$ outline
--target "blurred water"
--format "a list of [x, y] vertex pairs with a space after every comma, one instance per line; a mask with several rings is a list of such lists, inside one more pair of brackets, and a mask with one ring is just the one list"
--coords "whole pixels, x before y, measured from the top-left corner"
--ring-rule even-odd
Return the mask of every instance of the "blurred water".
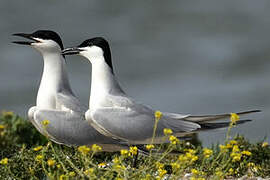
[[[269, 36], [270, 28], [270, 1], [261, 1], [243, 0], [235, 1], [231, 0], [223, 1], [172, 1], [165, 3], [161, 0], [135, 1], [107, 1], [95, 0], [90, 2], [86, 0], [77, 1], [67, 0], [60, 0], [56, 1], [48, 0], [39, 1], [33, 0], [24, 1], [10, 0], [1, 0], [0, 5], [0, 20], [1, 24], [0, 33], [0, 109], [12, 110], [25, 116], [28, 108], [34, 105], [42, 69], [42, 58], [35, 50], [9, 43], [16, 38], [10, 35], [17, 32], [32, 32], [38, 29], [50, 29], [59, 32], [62, 37], [66, 47], [76, 45], [88, 38], [96, 36], [104, 36], [111, 42], [111, 46], [116, 74], [123, 87], [129, 95], [157, 109], [165, 111], [198, 114], [203, 114], [231, 112], [254, 109], [262, 109], [264, 113], [248, 116], [255, 121], [238, 127], [233, 130], [234, 134], [238, 133], [243, 134], [251, 140], [260, 140], [270, 135], [270, 105], [269, 96], [270, 40]], [[67, 57], [68, 65], [72, 86], [75, 92], [85, 104], [88, 104], [90, 81], [90, 65], [78, 57]], [[223, 140], [225, 136], [225, 130], [220, 130], [200, 134], [201, 138], [206, 145]]]

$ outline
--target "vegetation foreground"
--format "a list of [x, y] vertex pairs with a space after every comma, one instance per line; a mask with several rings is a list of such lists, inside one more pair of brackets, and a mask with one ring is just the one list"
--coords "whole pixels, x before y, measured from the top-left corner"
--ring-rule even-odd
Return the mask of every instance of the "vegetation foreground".
[[[62, 180], [67, 179], [143, 179], [147, 180], [156, 179], [189, 179], [193, 180], [214, 179], [231, 179], [244, 176], [270, 178], [270, 147], [267, 142], [260, 142], [253, 144], [247, 141], [244, 137], [238, 136], [230, 140], [230, 130], [238, 119], [237, 115], [232, 112], [231, 121], [231, 125], [228, 129], [227, 135], [227, 139], [224, 144], [214, 145], [210, 148], [204, 148], [199, 144], [194, 145], [192, 142], [179, 140], [173, 136], [171, 129], [164, 129], [164, 133], [170, 143], [157, 146], [155, 145], [145, 145], [145, 149], [149, 151], [149, 155], [138, 154], [138, 148], [134, 146], [116, 153], [103, 153], [98, 145], [74, 147], [69, 147], [53, 143], [43, 136], [27, 121], [16, 115], [11, 112], [2, 112], [0, 116], [0, 179], [58, 179]], [[163, 114], [156, 112], [156, 124]], [[44, 120], [44, 129], [50, 123], [49, 120]], [[159, 149], [163, 153], [154, 153], [154, 149]]]

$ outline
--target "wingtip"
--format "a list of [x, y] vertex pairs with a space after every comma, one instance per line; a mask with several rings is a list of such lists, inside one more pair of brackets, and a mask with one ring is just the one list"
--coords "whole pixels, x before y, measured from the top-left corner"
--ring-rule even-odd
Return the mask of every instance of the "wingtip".
[[261, 110], [256, 109], [256, 110], [245, 111], [237, 113], [235, 114], [241, 115], [253, 113], [258, 113], [263, 111]]
[[259, 109], [255, 110], [251, 110], [250, 112], [254, 112], [254, 113], [258, 112], [262, 112], [262, 110], [257, 110]]
[[13, 33], [12, 36], [19, 36], [26, 35], [24, 33]]
[[[203, 123], [205, 122], [201, 123], [200, 124], [202, 128], [200, 129], [205, 130], [218, 129], [225, 128], [231, 125], [231, 122], [225, 122], [209, 123]], [[246, 123], [253, 121], [249, 119], [244, 119], [246, 120], [241, 120], [237, 121], [235, 125], [238, 125]]]
[[236, 122], [236, 125], [241, 124], [248, 122], [251, 122], [253, 120], [249, 119], [243, 119], [245, 120], [240, 120]]

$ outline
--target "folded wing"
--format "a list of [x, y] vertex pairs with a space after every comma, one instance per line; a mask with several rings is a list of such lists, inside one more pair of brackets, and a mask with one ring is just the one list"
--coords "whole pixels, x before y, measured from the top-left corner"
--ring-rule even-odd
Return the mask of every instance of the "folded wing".
[[[41, 134], [47, 135], [54, 141], [61, 144], [76, 145], [81, 145], [99, 143], [105, 143], [103, 144], [111, 143], [115, 143], [120, 142], [104, 136], [97, 131], [85, 121], [84, 114], [78, 113], [72, 113], [63, 111], [51, 110], [37, 110], [34, 114], [34, 120], [36, 125], [39, 126], [38, 130], [42, 130]], [[49, 120], [49, 124], [45, 128], [42, 122], [45, 120]]]
[[[91, 114], [91, 119], [87, 119], [97, 130], [107, 136], [110, 136], [119, 139], [125, 140], [131, 143], [150, 143], [151, 138], [152, 138], [155, 121], [154, 111], [144, 106], [138, 106], [140, 107], [130, 109], [122, 108], [105, 108], [99, 108]], [[160, 137], [164, 136], [163, 131], [164, 128], [168, 128], [172, 129], [174, 133], [186, 132], [190, 132], [200, 128], [199, 124], [182, 120], [174, 119], [164, 115], [159, 121], [157, 126], [156, 133], [156, 137]]]

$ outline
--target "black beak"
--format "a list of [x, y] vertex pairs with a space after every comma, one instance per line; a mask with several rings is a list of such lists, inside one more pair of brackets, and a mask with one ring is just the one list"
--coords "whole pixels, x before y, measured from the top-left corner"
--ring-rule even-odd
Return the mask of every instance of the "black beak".
[[17, 34], [13, 34], [13, 36], [17, 36], [27, 38], [25, 39], [33, 40], [31, 41], [14, 41], [11, 43], [14, 43], [24, 45], [31, 45], [33, 43], [37, 43], [41, 41], [39, 41], [34, 39], [31, 34], [19, 33], [15, 33]]
[[85, 51], [83, 50], [78, 47], [74, 47], [72, 48], [67, 48], [63, 50], [62, 51], [62, 55], [73, 55], [78, 54], [82, 51]]

